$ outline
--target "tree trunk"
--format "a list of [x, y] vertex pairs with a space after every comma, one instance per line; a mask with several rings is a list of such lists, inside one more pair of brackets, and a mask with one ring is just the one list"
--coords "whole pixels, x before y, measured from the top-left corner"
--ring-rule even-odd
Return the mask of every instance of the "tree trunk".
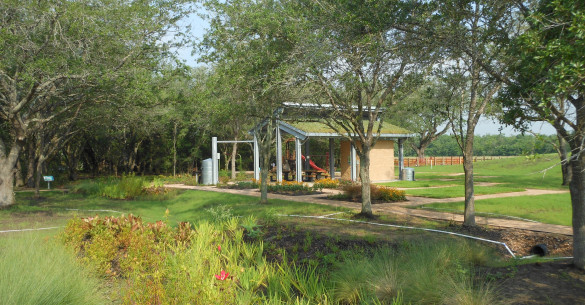
[[8, 164], [8, 162], [2, 162], [0, 166], [0, 207], [5, 207], [14, 204], [13, 180], [14, 176], [14, 171], [13, 173], [14, 165], [12, 164]]
[[27, 153], [28, 157], [27, 160], [27, 170], [25, 182], [27, 187], [32, 188], [34, 187], [34, 173], [35, 169], [36, 157], [34, 145], [33, 140], [29, 140], [29, 142], [27, 148]]
[[[466, 146], [465, 152], [463, 156], [463, 163], [465, 178], [465, 200], [464, 221], [463, 226], [476, 226], [475, 217], [474, 194], [473, 160], [473, 147], [469, 143]], [[471, 143], [474, 142], [472, 138]]]
[[417, 154], [417, 156], [419, 160], [424, 160], [425, 158], [425, 151], [426, 147], [420, 147], [416, 149], [415, 150]]
[[260, 186], [261, 194], [260, 200], [260, 204], [267, 204], [268, 202], [267, 190], [268, 178], [268, 174], [270, 167], [270, 157], [271, 147], [273, 135], [273, 119], [269, 119], [267, 124], [264, 138], [260, 137], [259, 131], [256, 131], [256, 136], [258, 143], [260, 151], [260, 164], [261, 168], [260, 173], [261, 182]]
[[270, 167], [269, 160], [269, 153], [265, 153], [267, 154], [265, 157], [261, 157], [261, 169], [260, 173], [261, 183], [260, 187], [261, 193], [260, 204], [264, 204], [268, 203], [267, 189], [268, 179], [269, 165]]
[[34, 189], [35, 187], [35, 191], [34, 198], [36, 199], [40, 198], [40, 189], [41, 177], [43, 173], [43, 163], [45, 162], [46, 158], [46, 157], [42, 155], [40, 156], [39, 156], [36, 168], [35, 182]]
[[574, 265], [581, 270], [585, 269], [585, 155], [581, 152], [576, 154], [576, 159], [572, 159], [570, 162], [573, 174], [569, 186], [571, 196], [572, 212], [573, 240], [573, 249]]
[[572, 174], [572, 167], [570, 163], [567, 159], [568, 152], [567, 151], [567, 143], [565, 139], [560, 135], [557, 132], [557, 137], [559, 142], [558, 151], [559, 156], [561, 161], [562, 179], [562, 185], [566, 185], [564, 186], [570, 185]]
[[137, 167], [137, 162], [136, 164], [138, 153], [139, 147], [140, 147], [143, 140], [141, 140], [134, 144], [131, 151], [129, 155], [127, 167], [128, 173], [130, 173], [134, 172], [136, 167]]
[[15, 185], [16, 187], [20, 187], [24, 186], [24, 182], [22, 172], [22, 167], [21, 162], [22, 161], [18, 160], [16, 166], [15, 175], [14, 180], [15, 178]]
[[79, 160], [77, 155], [75, 154], [70, 154], [67, 159], [68, 171], [68, 179], [71, 181], [76, 181], [77, 179], [77, 167]]
[[[237, 143], [233, 143], [232, 145], [231, 162], [231, 179], [234, 180], [236, 179], [236, 167], [237, 149]], [[238, 139], [236, 136], [235, 140], [237, 141]]]
[[369, 172], [370, 160], [370, 148], [362, 145], [362, 154], [359, 155], [360, 159], [360, 173], [362, 196], [362, 208], [360, 214], [371, 218], [373, 216], [371, 202], [371, 184]]
[[18, 157], [22, 148], [22, 143], [13, 143], [9, 153], [5, 154], [3, 150], [4, 146], [4, 142], [0, 142], [2, 145], [2, 151], [0, 151], [0, 207], [6, 207], [15, 204], [13, 188], [14, 186], [14, 171]]
[[177, 122], [174, 123], [173, 138], [173, 176], [176, 176], [176, 172], [177, 154], [176, 146], [177, 140]]

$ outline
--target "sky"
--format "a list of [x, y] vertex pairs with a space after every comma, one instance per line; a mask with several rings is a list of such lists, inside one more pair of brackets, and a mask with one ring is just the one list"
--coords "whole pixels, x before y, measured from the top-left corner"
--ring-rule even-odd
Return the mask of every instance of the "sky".
[[[500, 124], [495, 120], [483, 117], [478, 124], [475, 131], [475, 135], [493, 135], [502, 134], [507, 136], [520, 134], [513, 128]], [[191, 25], [191, 33], [194, 39], [199, 40], [202, 38], [209, 25], [210, 24], [196, 14], [192, 14], [181, 22], [185, 25]], [[180, 59], [184, 61], [188, 65], [193, 67], [199, 65], [197, 62], [197, 54], [194, 53], [192, 47], [186, 47], [181, 49], [177, 50]], [[553, 127], [549, 124], [545, 122], [532, 123], [531, 126], [530, 131], [536, 133], [548, 135], [554, 134], [556, 133]]]

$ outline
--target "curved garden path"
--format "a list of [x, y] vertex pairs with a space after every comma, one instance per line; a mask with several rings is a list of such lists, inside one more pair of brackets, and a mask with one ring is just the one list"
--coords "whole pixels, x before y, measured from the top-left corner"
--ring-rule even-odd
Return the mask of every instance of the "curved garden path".
[[[525, 196], [543, 195], [548, 194], [554, 194], [569, 193], [565, 190], [554, 190], [532, 189], [527, 189], [524, 191], [482, 195], [475, 195], [475, 200], [497, 198]], [[422, 197], [407, 196], [408, 201], [395, 203], [396, 205], [413, 207], [433, 203], [441, 203], [460, 202], [465, 200], [465, 197], [442, 198], [442, 199]], [[408, 190], [404, 188], [400, 188], [403, 190]]]
[[[407, 196], [407, 202], [376, 204], [372, 206], [374, 213], [397, 214], [434, 219], [452, 221], [463, 222], [463, 215], [445, 212], [405, 208], [433, 203], [464, 201], [463, 197], [439, 199]], [[476, 216], [476, 223], [479, 225], [486, 225], [505, 228], [513, 228], [540, 232], [553, 233], [567, 235], [572, 235], [572, 228], [568, 226], [556, 225], [530, 221], [517, 220]], [[269, 194], [269, 198], [313, 203], [346, 208], [359, 211], [361, 208], [361, 203], [327, 199], [325, 194], [301, 195], [293, 195]], [[164, 186], [171, 188], [210, 191], [226, 193], [246, 195], [260, 197], [260, 191], [253, 189], [239, 190], [218, 188], [214, 186], [189, 186], [181, 184], [169, 184]], [[498, 198], [532, 195], [555, 194], [567, 192], [567, 191], [528, 189], [526, 191], [475, 196], [475, 199]], [[324, 190], [324, 193], [329, 194], [336, 192], [331, 190]]]

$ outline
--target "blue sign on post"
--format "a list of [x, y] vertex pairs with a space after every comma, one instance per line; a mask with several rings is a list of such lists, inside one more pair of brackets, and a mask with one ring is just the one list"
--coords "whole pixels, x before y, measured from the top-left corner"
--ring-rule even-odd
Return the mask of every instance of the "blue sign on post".
[[54, 177], [52, 176], [43, 176], [44, 182], [45, 180], [48, 184], [48, 189], [50, 189], [50, 182], [54, 181]]

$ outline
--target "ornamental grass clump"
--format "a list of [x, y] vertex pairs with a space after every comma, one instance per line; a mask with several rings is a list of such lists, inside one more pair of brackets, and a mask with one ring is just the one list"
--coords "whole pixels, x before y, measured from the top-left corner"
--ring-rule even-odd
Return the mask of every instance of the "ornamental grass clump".
[[3, 237], [0, 241], [0, 292], [0, 304], [45, 304], [49, 305], [56, 304], [105, 304], [106, 302], [97, 279], [85, 268], [78, 263], [73, 252], [66, 249], [52, 239], [44, 240], [26, 233], [8, 237]]
[[367, 300], [373, 300], [377, 303], [388, 304], [400, 303], [413, 304], [501, 304], [502, 300], [498, 298], [497, 292], [489, 282], [483, 281], [475, 272], [477, 266], [470, 258], [475, 256], [469, 253], [476, 251], [486, 251], [468, 242], [445, 241], [430, 243], [421, 241], [414, 243], [408, 243], [407, 247], [398, 250], [382, 249], [376, 251], [372, 257], [362, 258], [352, 258], [340, 264], [338, 268], [332, 272], [331, 277], [333, 284], [333, 301], [343, 304], [359, 304]]

